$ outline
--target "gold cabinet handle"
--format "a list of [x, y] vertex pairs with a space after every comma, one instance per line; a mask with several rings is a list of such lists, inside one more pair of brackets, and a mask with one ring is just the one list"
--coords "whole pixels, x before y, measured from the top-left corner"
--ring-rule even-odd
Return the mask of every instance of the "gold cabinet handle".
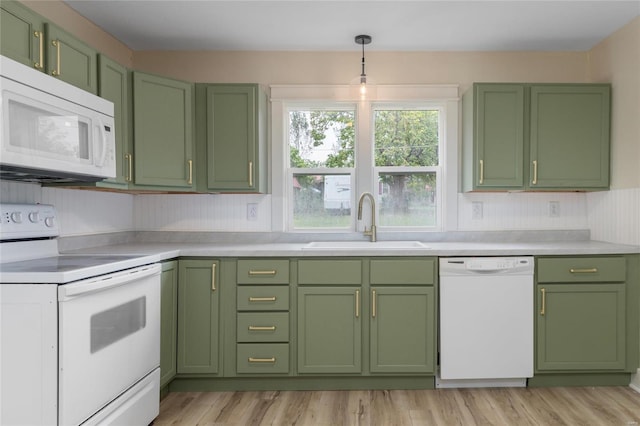
[[278, 299], [274, 296], [272, 297], [249, 297], [249, 302], [268, 302], [275, 301]]
[[252, 187], [253, 185], [253, 162], [251, 161], [250, 160], [248, 164], [249, 180], [249, 187]]
[[540, 290], [541, 294], [541, 306], [540, 315], [543, 316], [545, 315], [546, 305], [546, 290], [545, 288], [541, 288]]
[[276, 330], [276, 326], [248, 326], [248, 330], [251, 331], [274, 331]]
[[570, 273], [597, 273], [599, 269], [595, 268], [587, 268], [583, 269], [577, 268], [578, 269], [571, 268], [570, 271]]
[[480, 172], [479, 180], [479, 184], [483, 184], [484, 178], [484, 164], [483, 160], [479, 160]]
[[276, 275], [277, 271], [275, 270], [249, 270], [248, 275], [251, 276], [272, 276]]
[[376, 290], [372, 290], [372, 317], [374, 318], [376, 317], [377, 303], [377, 299]]
[[211, 289], [212, 291], [216, 291], [216, 268], [217, 264], [215, 263], [213, 263], [211, 269], [212, 274], [211, 285]]
[[43, 69], [44, 65], [44, 36], [42, 31], [34, 31], [34, 37], [38, 38], [39, 40], [39, 60], [33, 65], [37, 69]]
[[132, 180], [132, 154], [125, 154], [125, 159], [129, 160], [128, 161], [128, 165], [127, 176], [125, 177], [125, 181], [127, 182], [131, 182]]
[[533, 177], [532, 184], [535, 185], [537, 184], [538, 178], [538, 164], [537, 160], [533, 160]]
[[193, 162], [192, 160], [188, 160], [188, 166], [189, 170], [188, 177], [188, 184], [191, 185], [193, 180], [192, 181], [193, 173]]
[[249, 357], [248, 360], [249, 363], [274, 363], [276, 362], [276, 358], [275, 357], [267, 358], [259, 358]]
[[61, 75], [61, 59], [60, 48], [60, 44], [59, 40], [52, 40], [52, 45], [57, 48], [56, 49], [56, 69], [51, 72], [52, 75], [57, 77]]
[[359, 318], [360, 314], [360, 290], [356, 290], [355, 293], [355, 317], [358, 318]]

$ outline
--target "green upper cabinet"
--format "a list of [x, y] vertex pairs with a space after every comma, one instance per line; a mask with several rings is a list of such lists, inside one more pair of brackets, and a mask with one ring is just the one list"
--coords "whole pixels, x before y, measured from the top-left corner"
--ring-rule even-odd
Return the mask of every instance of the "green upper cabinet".
[[112, 186], [117, 187], [125, 185], [131, 181], [131, 172], [128, 160], [130, 154], [129, 145], [129, 133], [130, 73], [126, 68], [103, 55], [99, 55], [99, 67], [98, 92], [99, 96], [114, 103], [116, 167], [116, 177], [95, 184], [99, 186]]
[[261, 193], [266, 191], [266, 96], [257, 84], [198, 84], [196, 90], [198, 114], [197, 122], [199, 147], [207, 155], [199, 165], [202, 169], [199, 179], [199, 192], [256, 192]]
[[51, 75], [75, 86], [91, 93], [97, 94], [97, 51], [87, 45], [51, 23], [47, 23], [45, 26], [47, 38], [47, 72]]
[[1, 5], [1, 46], [2, 54], [26, 65], [48, 73], [52, 76], [89, 92], [97, 94], [97, 51], [43, 18], [17, 2], [9, 1], [3, 1]]
[[134, 142], [133, 169], [135, 186], [148, 186], [154, 189], [183, 190], [189, 191], [195, 188], [195, 177], [193, 129], [193, 84], [176, 80], [138, 72], [133, 73]]
[[0, 4], [0, 48], [3, 55], [30, 67], [45, 71], [45, 64], [46, 44], [44, 28], [45, 24], [44, 19], [19, 3], [14, 1], [3, 0]]
[[530, 156], [530, 187], [544, 189], [608, 189], [609, 183], [610, 90], [610, 85], [532, 85], [531, 90], [531, 111]]
[[219, 370], [220, 350], [220, 298], [219, 293], [220, 261], [205, 259], [201, 260], [179, 260], [178, 289], [178, 338], [177, 361], [177, 373], [217, 374]]
[[160, 338], [160, 365], [161, 373], [160, 386], [162, 387], [168, 384], [176, 374], [177, 334], [177, 305], [178, 261], [162, 262], [161, 287], [161, 310], [160, 327], [161, 331]]
[[468, 139], [475, 141], [474, 146], [469, 148], [469, 153], [472, 157], [472, 163], [469, 168], [475, 189], [522, 188], [524, 181], [523, 175], [524, 159], [524, 88], [520, 85], [488, 84], [484, 85], [474, 85], [473, 92], [465, 101], [474, 103], [473, 122], [469, 130], [473, 130], [473, 137]]
[[477, 83], [463, 97], [463, 152], [462, 191], [507, 190], [606, 190], [609, 185], [610, 86], [602, 84], [523, 84]]

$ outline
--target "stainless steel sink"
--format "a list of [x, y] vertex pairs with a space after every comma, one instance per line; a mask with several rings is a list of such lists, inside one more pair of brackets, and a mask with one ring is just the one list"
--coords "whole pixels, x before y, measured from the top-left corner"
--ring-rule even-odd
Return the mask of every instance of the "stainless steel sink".
[[431, 247], [419, 241], [379, 241], [375, 242], [365, 241], [319, 241], [317, 242], [311, 242], [305, 245], [302, 249], [325, 250], [348, 250], [352, 249], [356, 250], [361, 249], [398, 250], [409, 249], [427, 249]]

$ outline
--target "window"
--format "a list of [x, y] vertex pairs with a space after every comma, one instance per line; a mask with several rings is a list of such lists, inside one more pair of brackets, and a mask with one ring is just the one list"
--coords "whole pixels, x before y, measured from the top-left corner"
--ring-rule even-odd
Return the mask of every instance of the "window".
[[439, 109], [394, 109], [374, 107], [374, 152], [375, 174], [378, 186], [378, 201], [379, 227], [427, 227], [432, 228], [438, 225], [438, 208], [440, 196], [439, 182], [441, 174], [439, 164], [441, 116]]
[[353, 193], [352, 188], [354, 164], [355, 128], [355, 108], [340, 109], [298, 108], [288, 109], [288, 127], [291, 204], [291, 228], [296, 229], [348, 229], [352, 224], [351, 207], [353, 203]]
[[273, 155], [272, 230], [301, 231], [359, 232], [370, 225], [369, 208], [365, 209], [362, 221], [356, 218], [359, 196], [366, 191], [372, 193], [376, 200], [376, 218], [379, 231], [410, 231], [451, 230], [457, 228], [458, 151], [459, 109], [458, 86], [422, 85], [385, 86], [379, 85], [376, 96], [384, 101], [362, 99], [352, 93], [349, 86], [271, 86]]

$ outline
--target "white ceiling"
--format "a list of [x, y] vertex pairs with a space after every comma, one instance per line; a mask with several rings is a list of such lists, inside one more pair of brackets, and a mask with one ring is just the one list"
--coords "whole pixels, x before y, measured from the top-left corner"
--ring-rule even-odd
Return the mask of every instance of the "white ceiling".
[[439, 1], [417, 0], [408, 1], [272, 0], [199, 0], [66, 0], [67, 4], [134, 50], [225, 50], [300, 51], [348, 51], [361, 49], [353, 39], [358, 34], [372, 35], [373, 43], [365, 47], [366, 51], [497, 51], [506, 50], [583, 51], [589, 49], [640, 14], [640, 0], [626, 1], [581, 1], [575, 0], [553, 1]]

